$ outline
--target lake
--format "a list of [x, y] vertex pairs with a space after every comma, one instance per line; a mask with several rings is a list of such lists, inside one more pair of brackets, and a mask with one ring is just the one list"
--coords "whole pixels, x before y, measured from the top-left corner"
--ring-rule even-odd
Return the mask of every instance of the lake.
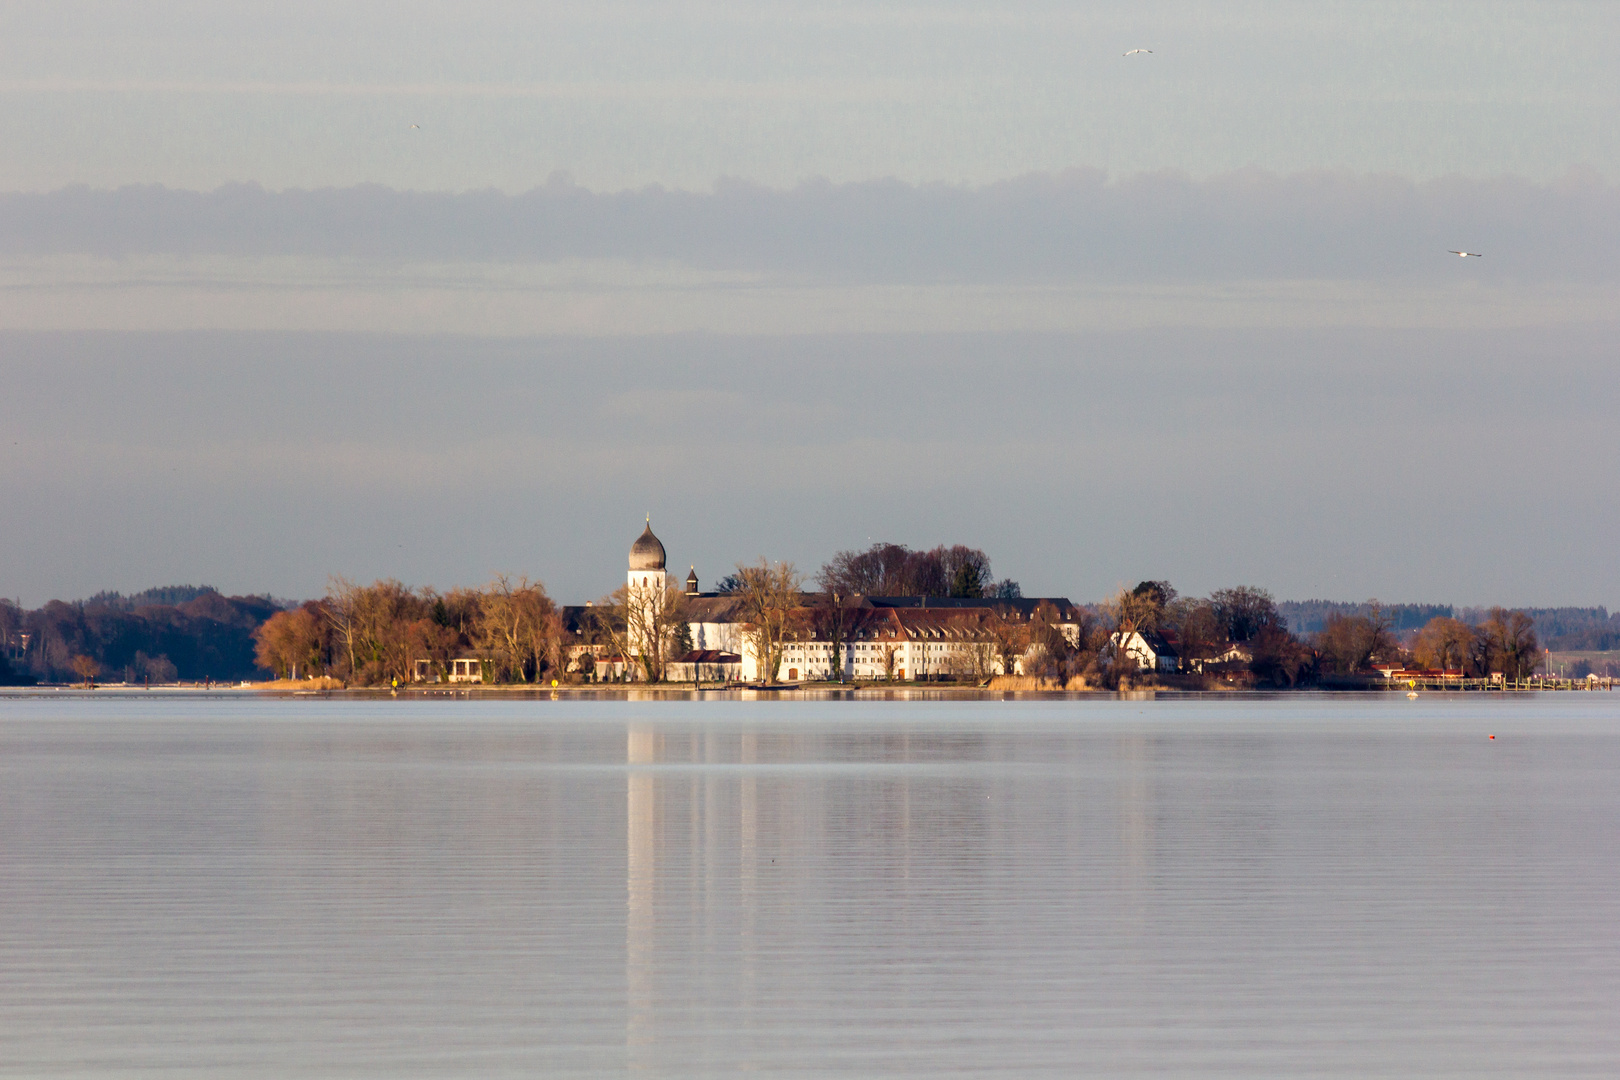
[[1620, 1074], [1620, 694], [1322, 696], [998, 701], [408, 701], [140, 695], [0, 695], [0, 1076], [33, 1077], [848, 1076], [1611, 1077]]

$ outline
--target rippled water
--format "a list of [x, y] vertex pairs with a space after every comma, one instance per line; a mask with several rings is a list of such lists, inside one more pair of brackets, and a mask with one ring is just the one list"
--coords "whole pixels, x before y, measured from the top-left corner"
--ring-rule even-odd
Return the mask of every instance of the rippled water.
[[915, 1076], [1617, 1076], [1620, 1065], [1620, 694], [1559, 696], [1015, 702], [431, 702], [0, 698], [0, 1076], [439, 1076], [828, 1074]]

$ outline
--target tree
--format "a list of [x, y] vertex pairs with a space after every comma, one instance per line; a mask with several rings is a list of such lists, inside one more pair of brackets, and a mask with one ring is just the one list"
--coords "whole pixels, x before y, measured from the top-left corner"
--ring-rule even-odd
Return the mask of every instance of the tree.
[[674, 652], [677, 627], [686, 624], [685, 593], [667, 584], [626, 587], [624, 612], [629, 643], [647, 681], [660, 682], [665, 679], [667, 664]]
[[825, 634], [830, 646], [832, 670], [840, 683], [844, 678], [848, 615], [854, 599], [848, 594], [833, 590], [817, 595], [813, 616], [819, 630]]
[[899, 642], [891, 638], [883, 641], [880, 645], [880, 651], [885, 681], [893, 681], [895, 676], [897, 659], [900, 648]]
[[271, 671], [279, 678], [295, 678], [301, 664], [308, 673], [319, 665], [320, 625], [314, 614], [302, 607], [275, 613], [253, 633], [256, 663], [261, 667]]
[[1538, 647], [1538, 642], [1532, 617], [1522, 611], [1493, 607], [1479, 632], [1489, 671], [1500, 671], [1508, 678], [1515, 681], [1523, 679], [1533, 671]]
[[929, 551], [915, 552], [904, 545], [880, 542], [862, 551], [840, 551], [821, 569], [816, 578], [824, 590], [845, 595], [904, 595], [938, 597], [982, 598], [995, 589], [1018, 590], [1015, 582], [994, 582], [989, 557], [981, 550], [959, 545], [939, 546]]
[[442, 679], [449, 675], [455, 654], [461, 651], [462, 637], [452, 628], [442, 624], [431, 617], [416, 620], [409, 625], [407, 637], [412, 661], [412, 679], [416, 677], [416, 663], [425, 660], [432, 670]]
[[613, 651], [640, 670], [646, 682], [664, 681], [668, 662], [675, 650], [678, 628], [686, 623], [685, 594], [670, 586], [644, 585], [638, 584], [623, 586], [593, 606], [587, 616], [588, 636], [595, 641], [609, 644]]
[[1017, 616], [1016, 612], [997, 610], [984, 625], [984, 631], [993, 643], [1003, 674], [1013, 674], [1019, 658], [1030, 648], [1030, 625]]
[[346, 673], [352, 677], [358, 668], [359, 652], [357, 640], [356, 611], [359, 605], [360, 586], [340, 575], [329, 576], [327, 593], [320, 608], [346, 660]]
[[1314, 659], [1312, 651], [1280, 625], [1269, 625], [1264, 627], [1247, 643], [1252, 653], [1250, 669], [1257, 677], [1280, 687], [1294, 685], [1310, 672]]
[[531, 671], [538, 679], [553, 652], [552, 645], [562, 629], [554, 605], [542, 586], [522, 576], [515, 583], [504, 574], [496, 577], [485, 591], [476, 625], [475, 639], [481, 652], [490, 659], [498, 676], [512, 681], [527, 682]]
[[1023, 595], [1019, 582], [1009, 579], [1003, 579], [993, 584], [985, 593], [986, 597], [1001, 600], [1012, 600], [1021, 599]]
[[863, 551], [840, 551], [822, 567], [816, 578], [823, 590], [849, 595], [898, 595], [902, 582], [907, 576], [907, 566], [912, 554], [906, 546], [887, 543], [878, 543]]
[[137, 673], [150, 683], [164, 684], [176, 681], [178, 673], [176, 667], [164, 653], [153, 657], [138, 649], [134, 655], [134, 667]]
[[1227, 638], [1234, 642], [1248, 642], [1268, 628], [1287, 629], [1286, 622], [1277, 610], [1271, 594], [1263, 588], [1243, 586], [1214, 591], [1208, 598], [1218, 620], [1223, 624]]
[[944, 665], [945, 672], [982, 683], [998, 673], [998, 662], [1001, 658], [1001, 650], [993, 629], [993, 622], [976, 615], [963, 615], [950, 620], [946, 628], [948, 634], [956, 640], [946, 653]]
[[94, 679], [101, 672], [101, 665], [89, 655], [79, 654], [72, 658], [71, 665], [76, 674], [82, 679], [87, 687], [91, 686]]
[[1139, 583], [1132, 591], [1135, 595], [1149, 599], [1161, 613], [1178, 595], [1177, 591], [1168, 581], [1156, 580], [1147, 580]]
[[1424, 668], [1439, 669], [1467, 669], [1474, 654], [1475, 632], [1468, 625], [1454, 618], [1441, 616], [1432, 619], [1416, 634], [1413, 649], [1416, 662]]
[[1369, 615], [1345, 615], [1335, 612], [1328, 616], [1321, 631], [1316, 636], [1316, 647], [1324, 662], [1341, 674], [1353, 674], [1366, 669], [1372, 661], [1389, 656], [1399, 649], [1390, 631], [1390, 623], [1377, 601], [1371, 601]]
[[1104, 605], [1105, 614], [1113, 628], [1110, 641], [1114, 642], [1113, 665], [1118, 672], [1127, 673], [1136, 671], [1135, 662], [1129, 659], [1127, 652], [1128, 641], [1133, 633], [1145, 634], [1154, 630], [1163, 614], [1164, 605], [1175, 598], [1175, 591], [1164, 582], [1144, 581], [1133, 590], [1120, 589], [1113, 598]]
[[743, 584], [741, 610], [744, 637], [753, 649], [761, 679], [764, 683], [775, 683], [781, 665], [784, 643], [797, 631], [802, 605], [802, 578], [791, 563], [781, 562], [772, 564], [761, 558], [757, 565], [737, 565], [737, 575]]
[[995, 584], [988, 556], [981, 550], [969, 548], [962, 545], [954, 545], [949, 548], [937, 548], [945, 576], [949, 582], [949, 593], [950, 597], [978, 599], [984, 596], [987, 589]]
[[1181, 656], [1188, 661], [1200, 662], [1221, 653], [1228, 638], [1227, 625], [1217, 612], [1213, 604], [1206, 600], [1179, 598], [1167, 606], [1161, 617], [1163, 626], [1177, 634]]
[[332, 664], [345, 678], [361, 684], [385, 684], [395, 680], [405, 682], [413, 678], [416, 660], [421, 658], [422, 642], [413, 624], [432, 621], [439, 598], [429, 590], [418, 596], [395, 579], [382, 579], [362, 587], [341, 577], [331, 578], [327, 596], [318, 607], [334, 638]]
[[352, 613], [357, 650], [361, 663], [355, 674], [360, 681], [372, 684], [387, 684], [393, 681], [409, 682], [414, 674], [411, 623], [429, 617], [430, 605], [396, 579], [381, 579], [366, 587], [357, 589]]

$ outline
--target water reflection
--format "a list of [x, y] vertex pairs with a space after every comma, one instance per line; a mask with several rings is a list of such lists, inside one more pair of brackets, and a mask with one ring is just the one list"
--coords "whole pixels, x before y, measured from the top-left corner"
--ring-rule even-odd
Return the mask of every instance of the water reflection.
[[626, 818], [626, 898], [627, 908], [625, 942], [627, 996], [626, 1045], [631, 1065], [641, 1064], [641, 1049], [652, 1043], [654, 1011], [653, 955], [655, 944], [655, 897], [658, 831], [656, 778], [652, 773], [635, 767], [655, 763], [658, 734], [652, 729], [631, 727], [627, 735]]
[[1121, 928], [1133, 933], [1141, 933], [1145, 926], [1146, 910], [1152, 875], [1154, 826], [1149, 736], [1138, 733], [1120, 736], [1118, 747], [1118, 759], [1120, 763], [1120, 800], [1118, 816], [1120, 833], [1119, 894], [1123, 918]]
[[1131, 706], [874, 705], [869, 713], [731, 702], [722, 711], [635, 702], [587, 713], [571, 705], [408, 707], [389, 713], [333, 705], [328, 713], [0, 720], [0, 1076], [600, 1075], [703, 1076], [750, 1072], [822, 1075], [1612, 1075], [1620, 1061], [1620, 894], [1611, 880], [1620, 855], [1620, 745], [1609, 720], [1491, 719], [1491, 744], [1454, 718], [1405, 710], [1395, 719], [1197, 714], [1160, 701], [1146, 720]]

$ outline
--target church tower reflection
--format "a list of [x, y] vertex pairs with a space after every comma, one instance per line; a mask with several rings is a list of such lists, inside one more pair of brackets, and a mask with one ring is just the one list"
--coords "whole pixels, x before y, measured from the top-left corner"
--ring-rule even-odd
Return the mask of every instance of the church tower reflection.
[[654, 1041], [654, 956], [656, 925], [656, 874], [658, 827], [656, 776], [650, 771], [636, 767], [656, 763], [659, 737], [654, 729], [631, 727], [627, 734], [627, 760], [626, 977], [627, 998], [626, 1027], [626, 1048], [628, 1063], [635, 1067], [639, 1047], [649, 1047]]
[[[761, 737], [757, 732], [714, 729], [674, 732], [655, 724], [631, 725], [626, 734], [626, 911], [625, 919], [626, 1057], [629, 1068], [657, 1067], [652, 1054], [684, 1003], [667, 998], [673, 981], [696, 986], [724, 971], [722, 998], [740, 1032], [753, 1029], [761, 950], [758, 929], [775, 867], [775, 847], [761, 851], [760, 834], [781, 817], [777, 803], [771, 813], [762, 813]], [[794, 791], [793, 804], [804, 812], [803, 791]]]

